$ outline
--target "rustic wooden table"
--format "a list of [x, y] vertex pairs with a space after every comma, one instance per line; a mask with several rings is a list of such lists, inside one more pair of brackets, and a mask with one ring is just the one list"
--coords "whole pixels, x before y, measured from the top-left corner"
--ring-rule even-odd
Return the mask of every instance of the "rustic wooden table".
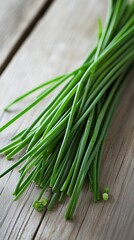
[[[102, 202], [94, 204], [87, 185], [85, 185], [80, 198], [75, 217], [72, 221], [65, 221], [64, 215], [68, 200], [50, 212], [37, 213], [32, 207], [32, 203], [36, 197], [39, 189], [31, 185], [24, 195], [18, 201], [13, 202], [12, 193], [18, 179], [18, 173], [17, 168], [0, 180], [0, 240], [4, 240], [8, 239], [15, 240], [33, 240], [31, 239], [42, 240], [75, 240], [105, 240], [134, 240], [134, 125], [134, 70], [129, 75], [130, 80], [128, 85], [125, 90], [111, 125], [108, 135], [102, 162], [102, 169], [101, 186], [108, 185], [110, 188], [110, 199], [107, 203]], [[71, 70], [78, 66], [87, 57], [87, 53], [95, 44], [97, 36], [97, 21], [98, 15], [104, 21], [107, 8], [107, 0], [75, 0], [71, 1], [67, 0], [12, 0], [2, 1], [1, 7], [0, 24], [0, 57], [1, 71], [2, 75], [0, 81], [0, 125], [4, 123], [16, 113], [31, 101], [31, 97], [19, 104], [13, 107], [11, 113], [3, 112], [3, 108], [13, 99], [44, 80]], [[34, 119], [41, 110], [43, 102], [12, 126], [0, 134], [0, 147], [9, 142], [9, 138], [16, 132], [23, 128]], [[0, 164], [0, 172], [2, 172], [11, 165], [11, 161], [6, 161], [1, 155]]]

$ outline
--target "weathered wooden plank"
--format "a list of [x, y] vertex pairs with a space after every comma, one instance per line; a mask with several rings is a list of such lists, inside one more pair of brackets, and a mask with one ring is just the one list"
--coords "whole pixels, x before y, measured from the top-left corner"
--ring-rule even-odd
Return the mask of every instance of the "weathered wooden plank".
[[1, 3], [0, 26], [0, 60], [1, 72], [5, 66], [9, 61], [17, 50], [28, 34], [42, 15], [45, 11], [48, 6], [48, 2], [53, 2], [50, 0], [51, 1], [45, 0], [37, 0], [39, 1], [33, 0], [22, 0], [16, 1], [18, 0], [11, 0], [13, 1], [7, 0], [9, 1], [2, 1]]
[[133, 190], [134, 178], [133, 171], [134, 173], [134, 161], [133, 163], [134, 155], [134, 105], [134, 70], [129, 77], [132, 81], [125, 91], [119, 105], [115, 115], [109, 132], [107, 138], [102, 164], [102, 177], [101, 186], [109, 186], [110, 190], [110, 198], [108, 202], [93, 203], [91, 195], [85, 189], [82, 193], [77, 210], [77, 214], [72, 221], [68, 222], [64, 219], [64, 215], [67, 203], [64, 204], [64, 207], [60, 207], [59, 214], [55, 209], [54, 213], [47, 212], [41, 224], [35, 239], [39, 240], [49, 239], [53, 240], [55, 239], [70, 240], [93, 239], [97, 240], [104, 239], [115, 240], [119, 239], [124, 240], [128, 239], [132, 240], [134, 237], [134, 194]]
[[[104, 204], [103, 202], [96, 204], [92, 203], [92, 198], [86, 184], [81, 195], [76, 215], [72, 221], [65, 221], [64, 216], [68, 200], [53, 211], [41, 214], [35, 212], [30, 204], [36, 197], [39, 190], [31, 186], [21, 199], [14, 203], [12, 200], [11, 194], [18, 178], [17, 168], [10, 174], [1, 179], [0, 183], [0, 187], [3, 191], [1, 197], [2, 199], [0, 207], [1, 223], [1, 239], [43, 239], [66, 239], [109, 239], [127, 239], [132, 239], [133, 222], [133, 198], [132, 185], [134, 181], [132, 173], [134, 168], [132, 160], [134, 154], [133, 149], [134, 124], [133, 126], [134, 112], [133, 106], [134, 104], [134, 83], [132, 80], [130, 85], [126, 90], [121, 101], [109, 132], [102, 164], [102, 186], [107, 185], [110, 187], [111, 193], [110, 201]], [[13, 115], [13, 111], [10, 115], [7, 113], [2, 114], [2, 107], [14, 98], [18, 96], [36, 84], [57, 74], [61, 74], [78, 66], [87, 55], [87, 51], [91, 45], [94, 45], [97, 34], [97, 19], [99, 15], [104, 20], [106, 9], [106, 1], [80, 0], [71, 1], [69, 5], [67, 0], [59, 0], [54, 3], [49, 12], [37, 27], [16, 55], [11, 63], [3, 75], [1, 80], [2, 84], [0, 99], [1, 104], [0, 109], [1, 124]], [[1, 134], [1, 146], [7, 142], [7, 137], [11, 136], [16, 130], [17, 126], [21, 129], [35, 117], [46, 102], [44, 102], [15, 125], [11, 127]], [[2, 172], [6, 168], [11, 164], [2, 158], [0, 164]], [[24, 104], [28, 104], [29, 99], [18, 105], [13, 107], [14, 111], [18, 111]], [[9, 79], [11, 84], [9, 89]]]
[[[1, 87], [2, 85], [0, 100], [2, 104], [0, 109], [1, 117], [1, 124], [11, 117], [15, 113], [11, 112], [10, 114], [6, 113], [3, 114], [2, 109], [7, 103], [24, 92], [43, 80], [73, 69], [87, 56], [87, 51], [91, 45], [95, 45], [94, 40], [97, 34], [97, 21], [98, 15], [103, 16], [101, 3], [93, 18], [92, 12], [95, 5], [94, 1], [89, 2], [87, 0], [83, 3], [80, 1], [74, 1], [69, 4], [67, 0], [63, 1], [60, 0], [53, 4], [52, 8], [38, 26], [38, 27], [16, 55], [7, 69], [3, 74], [1, 81]], [[31, 239], [35, 236], [42, 219], [43, 215], [35, 212], [32, 207], [31, 204], [37, 195], [38, 189], [33, 188], [31, 187], [23, 197], [17, 202], [13, 203], [11, 194], [13, 191], [18, 178], [17, 168], [15, 169], [12, 174], [4, 177], [0, 182], [1, 189], [3, 189], [2, 195], [2, 199], [0, 207], [1, 221], [1, 239]], [[18, 127], [17, 131], [21, 129], [35, 117], [43, 105], [39, 105], [38, 108], [18, 122]], [[7, 141], [6, 137], [11, 136], [16, 130], [14, 125], [1, 134], [1, 145], [5, 145]], [[1, 172], [11, 164], [3, 159], [1, 159]], [[24, 104], [28, 104], [29, 99], [14, 107], [14, 111], [18, 111]], [[96, 31], [92, 31], [95, 25]], [[94, 19], [89, 22], [90, 17]], [[9, 89], [9, 79], [11, 84]], [[58, 209], [56, 214], [59, 214]], [[90, 31], [92, 34], [90, 38]], [[80, 223], [82, 220], [80, 217]]]

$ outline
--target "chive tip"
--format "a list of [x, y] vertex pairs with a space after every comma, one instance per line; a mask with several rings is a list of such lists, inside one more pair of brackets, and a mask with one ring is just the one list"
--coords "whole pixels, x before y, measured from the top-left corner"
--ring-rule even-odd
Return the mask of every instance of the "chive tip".
[[109, 193], [103, 193], [103, 200], [106, 201], [107, 201], [109, 197], [108, 194]]
[[104, 191], [102, 192], [106, 193], [109, 193], [109, 187], [104, 187]]

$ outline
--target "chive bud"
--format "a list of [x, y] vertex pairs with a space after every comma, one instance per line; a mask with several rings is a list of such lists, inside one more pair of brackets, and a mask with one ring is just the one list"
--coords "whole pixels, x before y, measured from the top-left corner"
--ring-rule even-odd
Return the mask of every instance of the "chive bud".
[[41, 201], [35, 201], [33, 205], [33, 206], [38, 212], [42, 212], [44, 210], [44, 206]]
[[44, 198], [41, 202], [44, 207], [48, 205], [49, 201], [49, 199], [48, 198]]
[[104, 189], [104, 193], [107, 193], [108, 195], [109, 191], [109, 187], [105, 187]]
[[108, 194], [109, 193], [103, 193], [103, 200], [106, 201], [107, 201], [109, 197]]

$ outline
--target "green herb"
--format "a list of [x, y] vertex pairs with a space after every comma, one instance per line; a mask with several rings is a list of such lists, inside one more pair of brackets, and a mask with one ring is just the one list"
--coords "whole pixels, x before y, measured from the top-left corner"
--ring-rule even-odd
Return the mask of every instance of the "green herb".
[[[96, 46], [81, 67], [70, 73], [53, 79], [40, 85], [16, 99], [5, 108], [6, 110], [10, 107], [31, 94], [41, 90], [37, 95], [34, 101], [17, 115], [3, 126], [0, 129], [2, 131], [41, 101], [59, 86], [64, 83], [64, 86], [58, 94], [42, 111], [32, 124], [12, 138], [12, 142], [7, 146], [3, 147], [0, 152], [5, 154], [8, 160], [13, 157], [24, 148], [26, 148], [25, 154], [7, 170], [0, 175], [2, 177], [17, 166], [21, 164], [20, 171], [20, 178], [14, 192], [15, 199], [18, 199], [33, 181], [42, 188], [39, 197], [34, 203], [34, 208], [41, 212], [46, 206], [49, 211], [53, 208], [56, 202], [62, 202], [65, 196], [69, 196], [70, 200], [66, 214], [67, 219], [72, 218], [85, 180], [88, 177], [90, 188], [93, 194], [93, 199], [95, 203], [101, 199], [100, 186], [100, 177], [101, 161], [107, 132], [120, 95], [127, 79], [126, 76], [134, 61], [134, 3], [129, 3], [125, 0], [109, 0], [109, 9], [106, 23], [104, 29], [99, 18], [98, 23], [99, 28], [98, 35], [98, 41]], [[41, 198], [48, 187], [51, 188], [52, 195], [49, 201]], [[103, 200], [108, 200], [108, 195], [109, 189], [105, 187], [103, 195]]]
[[104, 189], [104, 193], [109, 193], [109, 187], [105, 187]]
[[109, 197], [108, 194], [109, 193], [103, 193], [103, 200], [106, 201], [107, 201]]

